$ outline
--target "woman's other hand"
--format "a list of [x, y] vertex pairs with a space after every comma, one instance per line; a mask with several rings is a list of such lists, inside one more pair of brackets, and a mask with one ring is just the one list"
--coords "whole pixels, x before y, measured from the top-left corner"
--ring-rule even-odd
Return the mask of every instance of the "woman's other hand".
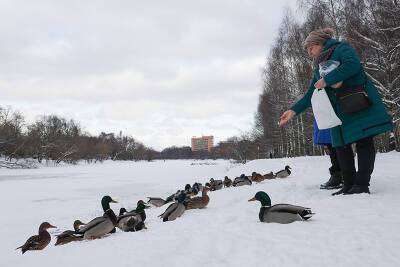
[[343, 82], [341, 82], [343, 81], [339, 82], [333, 85], [331, 85], [331, 87], [336, 89], [342, 86]]
[[288, 110], [284, 112], [281, 116], [279, 122], [279, 126], [283, 126], [284, 125], [292, 119], [296, 114], [293, 110]]

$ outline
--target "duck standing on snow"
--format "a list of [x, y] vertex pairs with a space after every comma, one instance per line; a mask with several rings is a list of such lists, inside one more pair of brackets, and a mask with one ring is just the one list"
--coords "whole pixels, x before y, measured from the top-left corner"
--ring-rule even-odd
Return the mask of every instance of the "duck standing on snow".
[[264, 179], [269, 179], [267, 180], [271, 179], [275, 179], [276, 178], [273, 172], [271, 170], [271, 172], [264, 175]]
[[225, 176], [224, 179], [223, 184], [224, 182], [224, 187], [230, 187], [232, 184], [232, 180], [227, 177], [229, 176]]
[[222, 180], [215, 180], [212, 178], [211, 177], [210, 182], [211, 191], [214, 191], [219, 190], [223, 188], [223, 184]]
[[149, 206], [145, 205], [144, 201], [140, 200], [139, 200], [137, 204], [137, 208], [136, 209], [129, 212], [124, 208], [120, 208], [120, 213], [118, 217], [117, 223], [118, 229], [119, 227], [122, 231], [129, 232], [133, 232], [141, 230], [146, 228], [144, 223], [146, 219], [146, 216], [145, 209], [149, 208]]
[[194, 194], [193, 191], [193, 189], [190, 184], [186, 184], [185, 187], [184, 191], [186, 195], [190, 196]]
[[252, 185], [252, 181], [245, 175], [243, 174], [242, 173], [240, 177], [236, 177], [234, 180], [232, 185], [235, 187], [239, 186], [248, 185]]
[[253, 172], [251, 178], [251, 179], [253, 182], [257, 182], [258, 183], [263, 181], [264, 180], [264, 176], [263, 176], [260, 174], [256, 172]]
[[191, 199], [187, 202], [186, 209], [199, 209], [204, 208], [208, 205], [209, 201], [209, 197], [206, 193], [210, 190], [208, 188], [204, 187], [202, 191], [202, 196], [200, 197], [195, 197]]
[[101, 203], [104, 211], [105, 211], [103, 216], [94, 218], [88, 223], [79, 229], [78, 234], [83, 235], [83, 239], [93, 239], [100, 238], [107, 234], [115, 231], [115, 227], [117, 224], [117, 217], [114, 212], [110, 207], [110, 203], [119, 203], [114, 200], [109, 196], [103, 196]]
[[259, 218], [261, 222], [286, 224], [291, 223], [297, 221], [302, 221], [307, 220], [314, 215], [311, 211], [311, 209], [300, 206], [297, 206], [289, 204], [276, 204], [271, 207], [271, 200], [267, 193], [262, 191], [258, 191], [254, 197], [247, 201], [253, 201], [257, 200], [261, 202], [261, 206], [259, 214]]
[[77, 235], [80, 229], [80, 225], [81, 226], [86, 224], [84, 223], [79, 220], [75, 220], [73, 224], [73, 226], [74, 230], [67, 230], [63, 232], [60, 234], [56, 235], [57, 240], [56, 241], [55, 246], [62, 245], [69, 243], [73, 241], [78, 241], [83, 239], [83, 236], [81, 235]]
[[167, 196], [166, 203], [168, 203], [174, 201], [176, 201], [179, 195], [181, 195], [183, 193], [184, 195], [185, 191], [183, 190], [177, 190], [177, 192], [173, 194], [168, 197]]
[[43, 222], [39, 227], [38, 235], [31, 236], [25, 243], [25, 244], [15, 249], [21, 249], [22, 254], [29, 250], [41, 250], [45, 248], [50, 242], [51, 241], [51, 237], [47, 230], [47, 229], [52, 228], [56, 228], [56, 227], [47, 222]]
[[184, 204], [183, 204], [186, 198], [186, 194], [182, 193], [178, 196], [177, 201], [178, 202], [173, 203], [166, 209], [164, 213], [158, 216], [159, 217], [163, 219], [163, 222], [170, 221], [172, 221], [181, 216], [184, 212], [186, 208]]
[[285, 166], [285, 169], [282, 170], [277, 172], [275, 175], [275, 177], [280, 178], [285, 178], [287, 177], [291, 174], [291, 170], [290, 166]]
[[201, 185], [203, 184], [199, 183], [195, 182], [192, 187], [192, 191], [193, 195], [197, 195], [200, 191], [202, 191], [203, 186]]

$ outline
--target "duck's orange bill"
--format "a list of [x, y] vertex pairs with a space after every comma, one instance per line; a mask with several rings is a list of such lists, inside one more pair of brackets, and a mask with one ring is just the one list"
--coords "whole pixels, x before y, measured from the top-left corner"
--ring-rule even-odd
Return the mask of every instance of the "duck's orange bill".
[[254, 197], [248, 200], [250, 202], [251, 201], [255, 201], [257, 199]]

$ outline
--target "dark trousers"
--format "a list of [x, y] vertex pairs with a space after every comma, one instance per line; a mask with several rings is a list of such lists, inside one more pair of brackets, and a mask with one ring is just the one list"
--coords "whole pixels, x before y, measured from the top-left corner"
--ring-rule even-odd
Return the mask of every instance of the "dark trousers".
[[358, 170], [356, 171], [354, 158], [352, 149], [351, 144], [339, 147], [336, 147], [336, 151], [340, 166], [345, 186], [359, 185], [364, 186], [369, 186], [370, 179], [374, 168], [375, 158], [375, 149], [373, 139], [373, 137], [368, 137], [356, 141], [356, 149], [358, 161]]
[[329, 169], [330, 174], [333, 175], [334, 175], [340, 172], [341, 171], [338, 158], [336, 151], [336, 149], [330, 144], [329, 144], [325, 146], [329, 152], [330, 159], [331, 163], [331, 167]]

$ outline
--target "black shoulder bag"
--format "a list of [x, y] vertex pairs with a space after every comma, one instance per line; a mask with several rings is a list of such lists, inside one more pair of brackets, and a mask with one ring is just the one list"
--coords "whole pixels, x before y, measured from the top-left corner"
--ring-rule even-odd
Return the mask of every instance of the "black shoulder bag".
[[[367, 78], [364, 72], [365, 80], [364, 84], [350, 87], [343, 85], [339, 88], [333, 89], [338, 100], [339, 106], [342, 112], [346, 114], [350, 114], [364, 110], [372, 106], [372, 102], [367, 93], [365, 89], [367, 81]], [[329, 52], [329, 60], [336, 46]]]

